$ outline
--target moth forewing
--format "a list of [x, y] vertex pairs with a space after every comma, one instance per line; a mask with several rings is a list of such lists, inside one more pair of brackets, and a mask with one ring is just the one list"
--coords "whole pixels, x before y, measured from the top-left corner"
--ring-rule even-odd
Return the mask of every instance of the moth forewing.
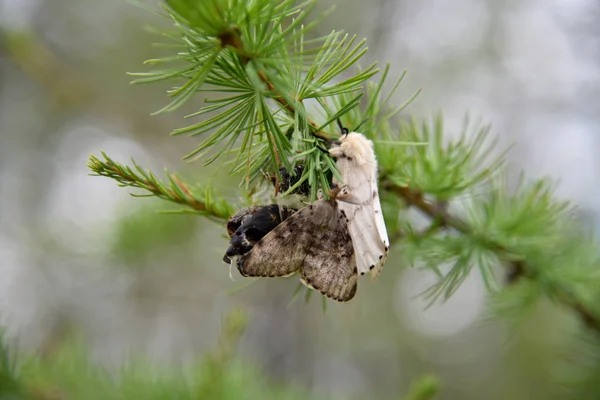
[[372, 281], [378, 276], [382, 269], [388, 254], [390, 245], [389, 239], [380, 201], [379, 197], [379, 193], [377, 189], [377, 177], [373, 182], [373, 191], [374, 195], [373, 208], [375, 219], [375, 225], [380, 238], [384, 245], [384, 252], [381, 258], [379, 263], [375, 265], [375, 268], [371, 270], [371, 275]]
[[339, 182], [333, 177], [333, 184], [341, 186], [341, 192], [337, 199], [340, 201], [340, 209], [348, 215], [349, 225], [349, 230], [355, 249], [358, 272], [363, 275], [370, 271], [372, 280], [379, 274], [386, 259], [389, 248], [389, 241], [381, 209], [377, 184], [377, 163], [372, 142], [360, 133], [352, 132], [341, 137], [340, 141], [329, 150], [330, 154], [336, 159], [336, 163], [340, 171], [343, 182]]
[[348, 301], [354, 297], [357, 287], [357, 269], [352, 240], [348, 229], [347, 218], [340, 210], [338, 202], [334, 199], [321, 199], [297, 212], [286, 220], [255, 244], [251, 251], [239, 258], [237, 264], [239, 272], [244, 276], [280, 277], [299, 272], [303, 284], [320, 292], [324, 295], [337, 301]]
[[[301, 279], [304, 284], [319, 291], [328, 297], [341, 302], [348, 301], [352, 299], [356, 293], [357, 287], [357, 269], [354, 248], [348, 228], [348, 221], [346, 216], [339, 208], [340, 203], [334, 200], [321, 200], [317, 203], [323, 203], [318, 207], [326, 211], [327, 215], [322, 223], [320, 232], [316, 235], [309, 251], [306, 256], [301, 272]], [[316, 210], [315, 215], [320, 211]]]
[[304, 255], [303, 249], [311, 240], [310, 236], [301, 230], [300, 228], [305, 218], [303, 214], [304, 209], [297, 212], [272, 230], [260, 240], [256, 242], [251, 250], [238, 258], [237, 265], [238, 270], [242, 276], [269, 277], [281, 277], [288, 276], [297, 272], [301, 265]]

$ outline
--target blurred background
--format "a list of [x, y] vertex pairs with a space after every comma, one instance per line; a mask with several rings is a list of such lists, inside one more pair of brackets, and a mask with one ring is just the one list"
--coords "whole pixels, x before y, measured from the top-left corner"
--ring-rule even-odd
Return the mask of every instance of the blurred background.
[[[236, 204], [236, 182], [199, 163], [187, 164], [180, 159], [194, 148], [200, 139], [168, 136], [171, 130], [186, 125], [182, 117], [199, 106], [191, 102], [175, 114], [149, 116], [167, 103], [165, 83], [132, 87], [126, 72], [144, 71], [143, 61], [166, 53], [150, 46], [161, 39], [144, 29], [149, 25], [163, 25], [167, 22], [122, 0], [0, 0], [0, 323], [25, 351], [50, 349], [74, 330], [84, 339], [95, 362], [116, 367], [130, 354], [144, 354], [163, 364], [184, 365], [201, 357], [216, 345], [224, 314], [242, 305], [250, 321], [236, 354], [275, 382], [306, 388], [315, 396], [338, 398], [399, 398], [421, 374], [435, 373], [443, 383], [442, 399], [500, 399], [563, 398], [556, 377], [568, 350], [573, 318], [542, 304], [516, 336], [508, 336], [503, 321], [489, 318], [487, 297], [478, 276], [474, 273], [451, 299], [425, 310], [426, 301], [415, 296], [435, 281], [432, 273], [403, 268], [397, 261], [400, 249], [394, 247], [380, 279], [373, 285], [362, 279], [358, 296], [348, 304], [329, 303], [325, 314], [317, 295], [307, 304], [300, 300], [288, 308], [297, 280], [264, 280], [231, 294], [245, 282], [237, 274], [233, 283], [221, 259], [227, 244], [224, 227], [191, 215], [168, 215], [155, 212], [170, 208], [165, 202], [133, 198], [109, 179], [88, 176], [87, 157], [103, 150], [114, 159], [128, 164], [130, 158], [158, 173], [165, 167], [194, 182], [211, 185]], [[600, 120], [600, 4], [593, 0], [470, 0], [370, 1], [347, 0], [320, 25], [320, 34], [339, 28], [369, 39], [369, 51], [362, 65], [375, 60], [392, 63], [393, 79], [409, 71], [394, 101], [400, 105], [420, 86], [424, 90], [406, 111], [425, 118], [442, 109], [449, 134], [459, 132], [465, 113], [491, 123], [502, 147], [515, 144], [508, 157], [510, 171], [526, 170], [529, 177], [551, 176], [559, 181], [557, 196], [574, 200], [593, 228], [600, 220], [599, 128]], [[320, 0], [321, 11], [336, 3], [332, 0]]]

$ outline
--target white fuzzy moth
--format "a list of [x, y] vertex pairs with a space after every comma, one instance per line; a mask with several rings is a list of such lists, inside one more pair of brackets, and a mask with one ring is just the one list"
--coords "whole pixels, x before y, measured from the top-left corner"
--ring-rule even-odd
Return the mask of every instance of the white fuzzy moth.
[[378, 166], [373, 147], [373, 142], [360, 133], [354, 132], [348, 133], [347, 128], [342, 128], [342, 137], [329, 149], [329, 153], [336, 159], [336, 163], [340, 171], [343, 182], [339, 182], [334, 176], [332, 184], [341, 186], [341, 191], [337, 197], [339, 204], [340, 211], [348, 217], [349, 231], [354, 247], [358, 271], [362, 276], [371, 270], [371, 278], [375, 279], [381, 271], [389, 250], [389, 240], [381, 208], [377, 183], [378, 177]]

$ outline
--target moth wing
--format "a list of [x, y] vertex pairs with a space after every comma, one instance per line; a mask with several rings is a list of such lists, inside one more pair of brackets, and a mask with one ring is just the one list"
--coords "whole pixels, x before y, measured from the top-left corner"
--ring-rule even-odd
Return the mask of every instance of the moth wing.
[[370, 183], [370, 187], [373, 197], [373, 209], [375, 213], [375, 217], [377, 225], [377, 229], [381, 238], [385, 245], [389, 247], [390, 244], [385, 223], [383, 216], [382, 209], [379, 197], [378, 182], [378, 166], [376, 162], [374, 167], [371, 171]]
[[381, 240], [378, 233], [376, 220], [370, 204], [360, 205], [356, 205], [340, 202], [340, 208], [348, 217], [348, 226], [353, 242], [358, 272], [363, 275], [369, 272], [373, 275], [373, 271], [380, 271], [382, 266], [386, 259], [387, 255], [387, 247]]
[[388, 253], [390, 245], [389, 237], [388, 236], [379, 196], [378, 185], [377, 170], [375, 167], [370, 184], [373, 199], [372, 200], [372, 209], [374, 217], [376, 229], [380, 240], [384, 246], [384, 252], [383, 257], [378, 264], [375, 264], [375, 268], [371, 271], [371, 277], [373, 281], [380, 273]]
[[331, 208], [335, 214], [330, 216], [328, 225], [323, 224], [321, 229], [315, 233], [315, 240], [307, 253], [301, 268], [301, 282], [311, 288], [334, 300], [341, 302], [349, 301], [355, 296], [357, 289], [357, 268], [353, 243], [348, 227], [346, 216], [340, 212], [339, 205]]
[[299, 270], [306, 255], [307, 248], [313, 243], [313, 232], [319, 228], [318, 222], [312, 218], [311, 211], [313, 206], [309, 206], [295, 213], [289, 217], [255, 244], [251, 251], [238, 258], [237, 266], [239, 271], [243, 276], [256, 277], [281, 277], [291, 275]]

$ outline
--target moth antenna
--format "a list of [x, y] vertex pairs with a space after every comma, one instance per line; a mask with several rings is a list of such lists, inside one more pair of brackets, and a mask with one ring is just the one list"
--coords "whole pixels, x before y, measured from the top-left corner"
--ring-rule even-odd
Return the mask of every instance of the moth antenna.
[[322, 147], [318, 144], [316, 145], [317, 149], [324, 153], [329, 155], [329, 151], [326, 149]]
[[354, 132], [358, 132], [359, 128], [364, 124], [370, 120], [370, 118], [367, 118], [363, 120], [354, 130]]
[[337, 122], [340, 129], [342, 133], [342, 136], [344, 136], [348, 135], [349, 131], [346, 127], [344, 127], [342, 123], [340, 118], [337, 118]]

